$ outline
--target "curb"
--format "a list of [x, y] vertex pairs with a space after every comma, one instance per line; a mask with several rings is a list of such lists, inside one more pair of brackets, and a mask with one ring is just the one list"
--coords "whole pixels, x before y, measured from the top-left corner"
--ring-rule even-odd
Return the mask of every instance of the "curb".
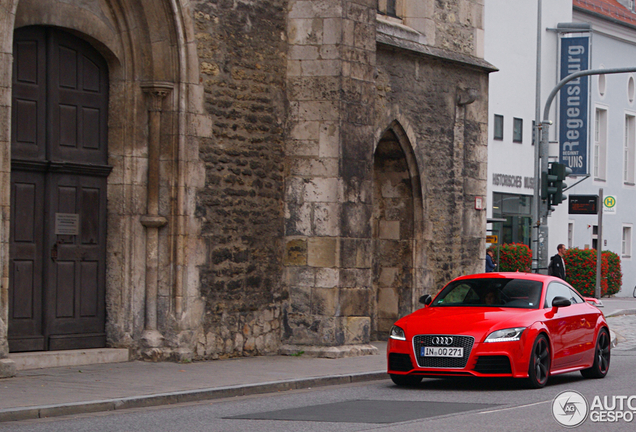
[[621, 310], [617, 310], [611, 313], [604, 317], [608, 318], [626, 315], [636, 315], [636, 309], [623, 309]]
[[388, 379], [388, 374], [384, 371], [309, 378], [245, 385], [172, 392], [141, 396], [136, 396], [113, 399], [37, 406], [5, 409], [0, 410], [0, 422], [38, 419], [42, 418], [100, 412], [174, 404], [269, 393], [292, 390], [298, 390], [307, 388], [356, 383], [377, 380]]

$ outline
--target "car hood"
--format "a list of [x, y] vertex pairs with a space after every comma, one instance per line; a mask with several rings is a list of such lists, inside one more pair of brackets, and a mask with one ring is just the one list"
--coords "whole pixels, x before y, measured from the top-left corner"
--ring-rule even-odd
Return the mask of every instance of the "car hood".
[[401, 327], [409, 337], [420, 334], [437, 334], [468, 335], [474, 336], [477, 341], [482, 341], [490, 332], [502, 329], [516, 327], [526, 327], [534, 323], [537, 319], [538, 310], [528, 309], [481, 307], [426, 307], [403, 318], [395, 324]]

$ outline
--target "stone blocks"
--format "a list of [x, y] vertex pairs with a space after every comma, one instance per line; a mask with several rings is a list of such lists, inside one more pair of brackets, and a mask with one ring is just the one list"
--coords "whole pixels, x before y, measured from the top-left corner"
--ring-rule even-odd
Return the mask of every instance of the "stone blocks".
[[[410, 45], [396, 48], [379, 43], [376, 0], [283, 0], [242, 2], [240, 8], [225, 8], [210, 0], [190, 0], [184, 23], [188, 63], [164, 114], [161, 167], [161, 213], [175, 216], [161, 237], [161, 248], [183, 256], [178, 263], [170, 252], [161, 257], [160, 326], [165, 337], [164, 347], [146, 351], [150, 359], [207, 359], [276, 353], [282, 343], [323, 347], [326, 355], [367, 352], [369, 338], [378, 336], [399, 315], [412, 310], [414, 297], [437, 290], [447, 279], [462, 272], [458, 256], [479, 258], [479, 236], [483, 235], [484, 218], [470, 207], [474, 195], [485, 195], [487, 114], [487, 81], [485, 72], [453, 60], [452, 55], [470, 56], [478, 53], [483, 22], [483, 0], [398, 0], [402, 20], [384, 18], [381, 26], [395, 26], [391, 37], [407, 40]], [[111, 115], [109, 161], [115, 167], [109, 179], [108, 340], [138, 349], [143, 327], [143, 292], [130, 287], [144, 286], [144, 243], [139, 218], [147, 206], [147, 153], [144, 123], [121, 115]], [[10, 151], [10, 67], [0, 69], [0, 144], [4, 145], [0, 201], [3, 215], [9, 215]], [[148, 114], [128, 100], [140, 97], [137, 82], [120, 76], [111, 83], [111, 112]], [[393, 133], [397, 150], [405, 152], [398, 174], [378, 178], [379, 142], [386, 131]], [[5, 316], [8, 309], [8, 217], [4, 217], [0, 246], [5, 252], [0, 300]], [[454, 104], [457, 87], [478, 89], [479, 100], [465, 109]], [[168, 77], [180, 56], [157, 56], [156, 68]], [[157, 26], [158, 41], [146, 51], [173, 51], [163, 26]], [[184, 267], [183, 293], [175, 294], [172, 269]], [[1, 54], [5, 65], [11, 64], [11, 37], [4, 37]], [[188, 307], [181, 318], [173, 312], [177, 299]], [[6, 353], [6, 335], [0, 331], [0, 357]], [[183, 198], [184, 209], [173, 208], [177, 193]], [[7, 35], [12, 31], [3, 11], [0, 15]], [[434, 57], [441, 47], [450, 55], [441, 60]], [[177, 173], [182, 173], [186, 187], [178, 185]], [[399, 163], [388, 154], [387, 165]], [[117, 35], [105, 43], [116, 46]], [[183, 101], [176, 89], [184, 87]]]

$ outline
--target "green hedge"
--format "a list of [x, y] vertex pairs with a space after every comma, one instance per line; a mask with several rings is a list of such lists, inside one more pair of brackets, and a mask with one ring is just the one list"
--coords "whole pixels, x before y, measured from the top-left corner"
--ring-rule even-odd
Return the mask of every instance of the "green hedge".
[[497, 250], [499, 250], [499, 267], [495, 271], [508, 272], [531, 272], [532, 256], [532, 251], [524, 244], [514, 243], [512, 244], [504, 244], [501, 246], [493, 246], [489, 248], [494, 251], [494, 257], [495, 263], [497, 258]]
[[[581, 295], [595, 297], [597, 254], [595, 249], [584, 249], [572, 248], [565, 251], [564, 259], [566, 266], [566, 279]], [[622, 277], [620, 257], [616, 254], [610, 251], [603, 251], [601, 259], [601, 296], [610, 295], [615, 294], [620, 291], [622, 283]]]

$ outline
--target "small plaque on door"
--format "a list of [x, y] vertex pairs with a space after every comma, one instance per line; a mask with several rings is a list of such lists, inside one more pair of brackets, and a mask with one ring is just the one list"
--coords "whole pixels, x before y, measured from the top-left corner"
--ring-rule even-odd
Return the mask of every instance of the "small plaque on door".
[[55, 215], [55, 235], [79, 235], [79, 214], [57, 213]]

